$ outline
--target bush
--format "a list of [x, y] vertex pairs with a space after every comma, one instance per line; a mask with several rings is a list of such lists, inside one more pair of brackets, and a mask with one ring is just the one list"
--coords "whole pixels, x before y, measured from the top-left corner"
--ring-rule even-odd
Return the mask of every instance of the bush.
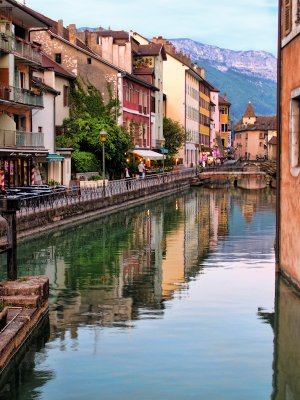
[[76, 150], [72, 155], [72, 159], [74, 163], [74, 168], [77, 173], [84, 173], [92, 171], [99, 171], [100, 167], [99, 162], [96, 157], [93, 153]]
[[88, 181], [95, 181], [102, 180], [102, 177], [99, 175], [94, 175], [90, 177], [89, 176]]

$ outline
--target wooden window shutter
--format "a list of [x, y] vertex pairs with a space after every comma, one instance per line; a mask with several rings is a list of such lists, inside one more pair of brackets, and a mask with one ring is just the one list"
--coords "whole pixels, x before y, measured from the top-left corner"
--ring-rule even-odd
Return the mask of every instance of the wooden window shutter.
[[284, 0], [284, 33], [285, 35], [289, 34], [292, 28], [292, 0]]

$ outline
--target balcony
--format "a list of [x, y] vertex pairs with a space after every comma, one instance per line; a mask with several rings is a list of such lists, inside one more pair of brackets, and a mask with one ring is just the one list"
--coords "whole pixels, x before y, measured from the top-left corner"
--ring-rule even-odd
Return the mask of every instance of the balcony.
[[7, 86], [0, 82], [0, 100], [4, 100], [22, 104], [35, 107], [43, 107], [43, 95], [38, 95], [27, 89], [24, 89], [11, 86]]
[[19, 131], [8, 130], [0, 129], [0, 147], [24, 147], [33, 148], [31, 147], [37, 148], [35, 147], [44, 148], [44, 134], [40, 132], [39, 133]]
[[22, 39], [17, 37], [13, 37], [4, 33], [0, 33], [0, 50], [6, 53], [13, 53], [14, 55], [22, 60], [28, 61], [34, 63], [41, 64], [42, 58], [41, 54], [38, 47], [33, 44]]

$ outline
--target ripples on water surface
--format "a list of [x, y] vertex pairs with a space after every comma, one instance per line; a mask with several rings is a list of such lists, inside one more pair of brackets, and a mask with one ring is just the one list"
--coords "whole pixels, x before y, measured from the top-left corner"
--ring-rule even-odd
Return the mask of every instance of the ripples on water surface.
[[270, 399], [277, 380], [273, 377], [274, 301], [275, 282], [274, 269], [275, 207], [275, 192], [256, 192], [195, 190], [100, 219], [19, 244], [19, 266], [22, 274], [48, 274], [51, 283], [49, 340], [44, 344], [45, 331], [41, 331], [31, 350], [6, 381], [0, 399], [96, 399], [165, 400], [169, 399], [246, 400]]

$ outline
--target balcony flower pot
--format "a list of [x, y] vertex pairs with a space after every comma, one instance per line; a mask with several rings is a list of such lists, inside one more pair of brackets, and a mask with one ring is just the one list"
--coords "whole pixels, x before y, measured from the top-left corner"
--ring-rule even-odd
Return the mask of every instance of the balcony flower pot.
[[22, 42], [22, 39], [21, 38], [16, 36], [15, 38], [17, 40], [15, 41]]

